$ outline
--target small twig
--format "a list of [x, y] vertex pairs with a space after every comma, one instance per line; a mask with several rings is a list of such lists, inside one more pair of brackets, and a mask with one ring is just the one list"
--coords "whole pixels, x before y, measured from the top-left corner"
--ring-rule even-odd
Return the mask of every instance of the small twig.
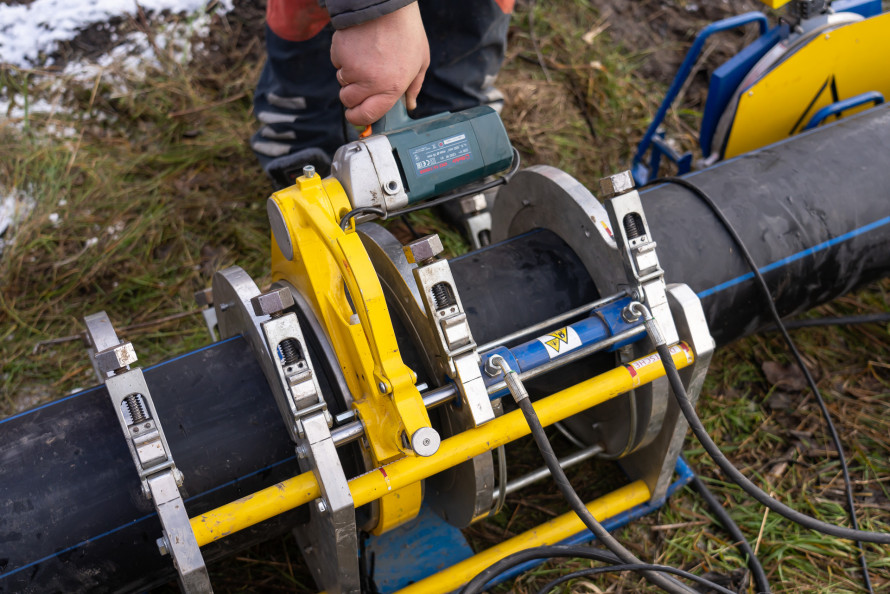
[[[767, 518], [769, 514], [769, 508], [765, 508], [764, 513], [761, 524], [755, 544], [754, 549], [754, 554], [757, 555], [759, 551], [759, 546], [760, 546], [765, 529]], [[770, 493], [770, 497], [774, 497], [775, 493], [771, 491]]]
[[[158, 326], [173, 321], [194, 315], [203, 312], [202, 308], [175, 314], [152, 320], [119, 328], [119, 332], [128, 332]], [[32, 350], [32, 354], [36, 354], [42, 347], [85, 339], [85, 332], [77, 334], [40, 341], [36, 343]]]
[[534, 13], [536, 6], [536, 0], [531, 0], [528, 13], [529, 29], [531, 42], [541, 68], [547, 82], [552, 84], [552, 79], [549, 72], [540, 49], [535, 31]]
[[246, 92], [241, 92], [241, 93], [223, 100], [222, 100], [198, 107], [168, 113], [167, 118], [173, 118], [189, 115], [210, 109], [236, 101], [246, 96]]

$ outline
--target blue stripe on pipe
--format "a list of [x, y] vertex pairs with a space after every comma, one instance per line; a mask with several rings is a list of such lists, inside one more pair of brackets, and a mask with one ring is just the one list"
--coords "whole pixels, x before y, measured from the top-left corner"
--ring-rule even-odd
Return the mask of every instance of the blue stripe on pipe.
[[[51, 559], [72, 551], [131, 526], [142, 522], [156, 516], [156, 511], [125, 523], [117, 527], [82, 541], [67, 548], [46, 556], [10, 571], [4, 574], [0, 574], [0, 579], [7, 578], [19, 572]], [[234, 484], [238, 482], [269, 470], [287, 462], [296, 460], [296, 456], [291, 456], [260, 469], [249, 473], [197, 495], [185, 499], [186, 503], [193, 501], [223, 488]]]
[[[786, 265], [829, 248], [884, 226], [890, 223], [890, 216], [889, 216], [809, 248], [758, 269], [763, 274], [778, 269]], [[698, 298], [702, 299], [754, 278], [753, 271], [697, 293]]]
[[[37, 412], [41, 410], [101, 389], [104, 386], [100, 385], [80, 391], [76, 393], [17, 414], [0, 420], [0, 425], [17, 418]], [[174, 362], [181, 359], [225, 343], [242, 338], [242, 336], [238, 335], [206, 346], [162, 362], [148, 367], [142, 370], [146, 372]]]

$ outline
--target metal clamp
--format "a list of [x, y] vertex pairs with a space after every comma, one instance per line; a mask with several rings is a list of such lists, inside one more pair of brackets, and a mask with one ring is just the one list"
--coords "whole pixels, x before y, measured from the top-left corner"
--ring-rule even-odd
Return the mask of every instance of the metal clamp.
[[254, 313], [258, 316], [271, 316], [268, 320], [260, 324], [268, 351], [272, 356], [272, 366], [277, 373], [277, 378], [282, 390], [275, 395], [284, 394], [284, 403], [279, 403], [279, 407], [284, 415], [294, 440], [304, 437], [302, 418], [322, 412], [329, 428], [332, 424], [332, 419], [320, 389], [311, 361], [306, 353], [305, 340], [295, 314], [283, 312], [294, 305], [294, 299], [289, 289], [279, 288], [251, 298]]
[[661, 329], [663, 338], [669, 345], [678, 341], [678, 336], [668, 303], [664, 278], [664, 272], [660, 265], [656, 251], [656, 243], [651, 237], [639, 194], [634, 188], [634, 183], [630, 172], [626, 171], [600, 180], [601, 190], [607, 199], [605, 205], [629, 282], [633, 284], [637, 292], [637, 297], [649, 310]]
[[92, 364], [105, 384], [141, 481], [143, 495], [154, 502], [163, 530], [158, 546], [162, 555], [171, 554], [182, 591], [190, 593], [212, 592], [208, 572], [189, 522], [189, 518], [179, 490], [184, 480], [182, 473], [177, 469], [141, 369], [128, 367], [138, 360], [131, 343], [119, 340], [105, 311], [85, 317]]
[[495, 418], [480, 368], [481, 361], [447, 260], [439, 260], [435, 257], [444, 250], [438, 235], [430, 235], [415, 241], [404, 248], [409, 261], [419, 265], [412, 271], [426, 310], [428, 322], [437, 340], [438, 354], [444, 372], [455, 381], [473, 426], [477, 427]]
[[247, 339], [266, 377], [291, 439], [296, 443], [303, 438], [303, 417], [321, 411], [329, 427], [333, 422], [318, 383], [296, 315], [283, 312], [295, 304], [289, 288], [281, 288], [262, 294], [250, 276], [238, 267], [231, 267], [214, 275], [213, 286], [221, 336], [225, 338], [241, 334]]

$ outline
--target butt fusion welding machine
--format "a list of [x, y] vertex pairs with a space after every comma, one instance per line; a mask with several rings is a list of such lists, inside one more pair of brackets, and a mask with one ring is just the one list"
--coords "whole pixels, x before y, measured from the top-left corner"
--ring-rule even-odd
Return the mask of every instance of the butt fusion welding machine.
[[[685, 284], [667, 284], [660, 260], [670, 256], [657, 247], [635, 186], [656, 176], [663, 156], [676, 162], [682, 173], [692, 168], [691, 156], [676, 154], [660, 123], [691, 68], [685, 65], [639, 148], [631, 171], [603, 178], [598, 198], [564, 172], [539, 165], [521, 171], [499, 116], [487, 106], [411, 121], [399, 103], [368, 137], [341, 147], [325, 180], [307, 166], [294, 186], [273, 194], [266, 205], [272, 232], [272, 287], [265, 292], [237, 266], [218, 272], [204, 298], [207, 323], [224, 341], [188, 358], [196, 379], [183, 372], [167, 380], [172, 391], [198, 391], [229, 370], [213, 361], [214, 352], [242, 348], [227, 367], [251, 358], [269, 387], [243, 397], [274, 401], [300, 472], [274, 462], [253, 473], [268, 482], [190, 516], [189, 481], [203, 480], [201, 471], [179, 471], [170, 446], [190, 425], [158, 413], [164, 394], [145, 380], [162, 372], [137, 368], [134, 346], [119, 339], [104, 311], [86, 318], [92, 361], [109, 397], [140, 481], [135, 498], [153, 504], [162, 533], [145, 536], [154, 550], [171, 558], [184, 592], [211, 591], [205, 559], [225, 553], [225, 543], [273, 522], [293, 530], [319, 588], [331, 593], [363, 590], [368, 555], [375, 554], [374, 580], [381, 591], [450, 592], [504, 556], [530, 547], [591, 538], [575, 513], [566, 514], [475, 555], [458, 530], [500, 511], [507, 495], [550, 474], [545, 468], [522, 477], [508, 477], [504, 446], [529, 434], [529, 426], [509, 396], [504, 364], [524, 381], [543, 426], [557, 425], [579, 449], [560, 463], [567, 466], [595, 458], [616, 460], [628, 477], [627, 484], [586, 504], [594, 516], [614, 526], [657, 505], [690, 475], [679, 457], [688, 426], [674, 401], [646, 326], [658, 326], [692, 400], [698, 397], [715, 344], [699, 295]], [[847, 0], [828, 13], [815, 1], [793, 3], [792, 20], [770, 30], [762, 13], [753, 13], [714, 24], [699, 36], [687, 62], [694, 61], [706, 35], [755, 21], [762, 35], [713, 76], [700, 137], [705, 165], [752, 150], [846, 113], [881, 102], [890, 88], [890, 70], [869, 68], [878, 56], [889, 56], [888, 15], [880, 15], [880, 2]], [[475, 239], [489, 235], [493, 245], [449, 261], [436, 234], [404, 245], [373, 219], [389, 219], [415, 209], [423, 200], [444, 196], [479, 203], [481, 191], [498, 189], [494, 206], [471, 226]], [[260, 404], [244, 410], [245, 425], [267, 426], [253, 416]], [[214, 415], [213, 404], [201, 412], [213, 423]], [[226, 379], [233, 394], [240, 383]], [[219, 411], [231, 422], [231, 407]]]

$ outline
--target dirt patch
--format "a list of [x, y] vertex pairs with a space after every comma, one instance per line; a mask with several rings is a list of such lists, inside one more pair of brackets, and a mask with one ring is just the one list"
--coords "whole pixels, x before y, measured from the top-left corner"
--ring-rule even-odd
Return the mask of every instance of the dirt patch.
[[[733, 0], [692, 2], [684, 0], [665, 1], [659, 0], [645, 0], [633, 2], [615, 2], [611, 0], [591, 0], [590, 4], [598, 11], [604, 21], [613, 40], [629, 50], [646, 56], [639, 73], [644, 77], [665, 82], [670, 81], [685, 56], [685, 51], [702, 28], [715, 21], [754, 10], [762, 11], [763, 5], [755, 0]], [[750, 32], [736, 31], [716, 36], [712, 40], [711, 58], [717, 65], [735, 54], [742, 43], [748, 38], [753, 37]], [[709, 61], [706, 70], [711, 70]]]

